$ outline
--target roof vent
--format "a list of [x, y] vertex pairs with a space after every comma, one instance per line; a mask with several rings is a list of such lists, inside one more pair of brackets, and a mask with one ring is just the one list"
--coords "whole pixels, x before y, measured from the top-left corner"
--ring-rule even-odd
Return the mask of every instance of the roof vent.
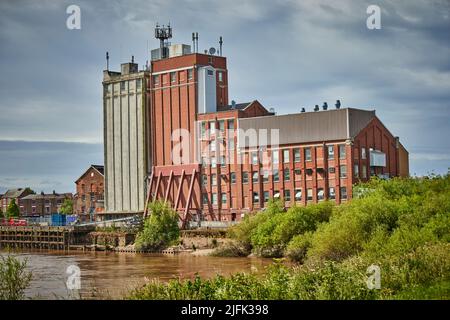
[[231, 102], [231, 108], [234, 109], [236, 108], [236, 102], [237, 101], [233, 100]]
[[270, 114], [271, 113], [275, 113], [275, 109], [273, 107], [269, 109]]
[[336, 104], [335, 105], [336, 109], [340, 109], [341, 105], [341, 104], [340, 100], [336, 100]]
[[327, 102], [324, 102], [322, 108], [324, 111], [328, 109], [328, 107]]
[[314, 111], [316, 112], [320, 110], [319, 105], [315, 105]]
[[301, 109], [302, 114], [304, 112], [306, 112], [305, 108], [303, 106]]

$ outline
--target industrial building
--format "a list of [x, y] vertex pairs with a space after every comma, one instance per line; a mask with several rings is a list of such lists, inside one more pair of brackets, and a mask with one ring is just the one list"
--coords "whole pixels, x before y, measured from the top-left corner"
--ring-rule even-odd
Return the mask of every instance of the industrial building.
[[198, 53], [198, 34], [193, 33], [193, 45], [169, 45], [168, 40], [172, 35], [172, 28], [156, 26], [155, 35], [160, 41], [160, 48], [151, 51], [151, 63], [140, 72], [135, 62], [122, 64], [120, 72], [104, 70], [105, 213], [111, 216], [145, 212], [147, 202], [157, 199], [168, 201], [179, 212], [183, 223], [190, 220], [236, 221], [246, 213], [264, 208], [270, 198], [283, 198], [286, 206], [305, 205], [327, 199], [341, 203], [351, 198], [353, 183], [369, 180], [370, 176], [391, 177], [408, 175], [408, 153], [399, 140], [383, 124], [373, 110], [344, 108], [338, 99], [333, 110], [325, 102], [321, 110], [317, 105], [314, 111], [277, 116], [272, 108], [268, 110], [257, 100], [247, 103], [229, 103], [227, 60], [222, 54], [222, 38], [218, 50], [213, 48], [202, 53]]

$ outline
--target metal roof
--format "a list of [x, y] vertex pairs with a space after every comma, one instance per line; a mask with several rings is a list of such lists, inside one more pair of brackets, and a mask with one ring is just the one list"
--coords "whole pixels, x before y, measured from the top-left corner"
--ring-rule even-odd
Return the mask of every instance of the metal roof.
[[[247, 147], [254, 148], [262, 144], [272, 145], [278, 143], [276, 138], [277, 132], [279, 137], [278, 142], [279, 145], [329, 141], [338, 140], [345, 140], [355, 137], [375, 116], [375, 111], [364, 110], [349, 108], [342, 109], [334, 109], [323, 111], [298, 113], [292, 114], [244, 118], [238, 119], [238, 128], [243, 130], [238, 130], [238, 147], [243, 148]], [[258, 135], [258, 139], [248, 139], [250, 132], [254, 132]], [[259, 142], [259, 133], [267, 138], [267, 143]], [[264, 133], [263, 129], [267, 130], [267, 134]]]

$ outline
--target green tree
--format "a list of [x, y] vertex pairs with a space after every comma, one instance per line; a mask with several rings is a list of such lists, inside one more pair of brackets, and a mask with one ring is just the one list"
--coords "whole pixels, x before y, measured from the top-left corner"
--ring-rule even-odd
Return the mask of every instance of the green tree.
[[7, 216], [8, 218], [15, 217], [19, 217], [20, 213], [20, 212], [19, 208], [14, 199], [9, 203], [7, 210]]
[[68, 215], [73, 214], [73, 203], [72, 199], [67, 199], [69, 198], [65, 199], [59, 211], [59, 213]]
[[149, 208], [150, 216], [145, 220], [143, 230], [137, 234], [135, 246], [139, 250], [160, 250], [176, 242], [179, 239], [178, 214], [165, 203], [161, 201], [156, 201], [149, 204]]

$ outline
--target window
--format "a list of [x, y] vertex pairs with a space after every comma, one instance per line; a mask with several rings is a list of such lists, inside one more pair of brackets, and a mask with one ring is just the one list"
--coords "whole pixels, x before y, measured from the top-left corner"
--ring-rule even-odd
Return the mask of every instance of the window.
[[252, 180], [255, 184], [256, 183], [259, 181], [259, 172], [253, 172], [252, 175]]
[[329, 145], [328, 147], [327, 145], [328, 153], [328, 159], [329, 159], [333, 160], [334, 158], [334, 147], [333, 145]]
[[221, 196], [221, 202], [222, 204], [226, 204], [227, 202], [227, 195], [226, 193], [222, 193]]
[[301, 169], [296, 169], [294, 170], [295, 180], [301, 180]]
[[212, 157], [211, 160], [211, 166], [212, 168], [216, 168], [217, 164], [216, 158], [214, 157]]
[[210, 150], [211, 152], [215, 152], [216, 150], [216, 141], [214, 140], [213, 139], [210, 143]]
[[311, 148], [305, 148], [305, 159], [306, 161], [310, 161], [312, 160], [311, 155]]
[[172, 83], [176, 82], [176, 72], [170, 72], [170, 79]]
[[45, 211], [48, 215], [50, 212], [50, 207], [45, 207]]
[[218, 72], [218, 80], [219, 82], [223, 82], [223, 73], [222, 72]]
[[329, 199], [335, 199], [335, 188], [333, 187], [329, 187]]
[[213, 70], [207, 70], [207, 75], [209, 76], [213, 76], [214, 74]]
[[201, 137], [204, 138], [206, 137], [206, 124], [205, 122], [201, 122]]
[[284, 179], [285, 181], [289, 181], [290, 179], [290, 170], [288, 169], [284, 169], [283, 172]]
[[283, 152], [283, 159], [284, 163], [289, 163], [289, 149], [284, 149]]
[[230, 138], [229, 140], [228, 138], [228, 150], [233, 150], [235, 149], [234, 138]]
[[225, 130], [225, 124], [224, 120], [219, 120], [219, 130], [222, 134]]
[[120, 89], [121, 91], [125, 91], [126, 89], [126, 85], [125, 81], [121, 81], [120, 84]]
[[228, 130], [234, 130], [234, 120], [228, 120], [227, 123], [228, 126]]
[[366, 165], [362, 165], [362, 178], [365, 179], [367, 178], [367, 169]]
[[159, 75], [153, 75], [153, 83], [156, 85], [160, 84], [159, 83]]
[[284, 200], [288, 202], [292, 199], [291, 198], [290, 190], [285, 190], [284, 193]]
[[211, 182], [212, 186], [216, 186], [217, 184], [217, 175], [215, 174], [211, 174]]
[[347, 199], [347, 188], [345, 187], [341, 187], [340, 189], [340, 193], [341, 199]]
[[142, 85], [142, 80], [141, 79], [137, 79], [136, 82], [136, 87], [137, 89], [141, 89]]
[[253, 203], [259, 203], [259, 193], [257, 192], [253, 192]]
[[257, 165], [258, 163], [258, 156], [257, 152], [253, 151], [255, 152], [251, 152], [251, 156], [252, 162], [253, 165]]
[[230, 175], [230, 179], [232, 184], [236, 183], [236, 174], [235, 172], [231, 172]]
[[307, 189], [307, 199], [308, 201], [313, 200], [313, 190], [311, 189]]
[[267, 170], [263, 170], [263, 182], [266, 183], [269, 181], [269, 171]]
[[90, 199], [91, 203], [93, 201], [95, 201], [95, 195], [92, 191], [90, 195]]
[[346, 151], [345, 147], [347, 146], [344, 145], [339, 145], [339, 158], [341, 159], [345, 159], [346, 157]]
[[190, 69], [186, 72], [188, 72], [188, 78], [190, 81], [193, 77], [193, 69]]
[[202, 175], [202, 185], [205, 186], [207, 185], [208, 179], [207, 175], [203, 174]]
[[263, 196], [264, 194], [264, 201], [265, 203], [269, 201], [269, 191], [264, 191]]
[[324, 200], [324, 189], [322, 188], [318, 188], [317, 195], [317, 199], [320, 200]]
[[328, 171], [330, 174], [334, 174], [335, 172], [335, 167], [330, 167], [329, 166]]
[[225, 167], [226, 165], [225, 161], [226, 162], [225, 156], [221, 156], [220, 159], [220, 163], [221, 167]]
[[242, 183], [248, 183], [248, 172], [243, 172], [242, 177]]
[[274, 196], [272, 196], [276, 199], [278, 199], [280, 197], [280, 193], [279, 190], [274, 190]]
[[205, 193], [203, 193], [202, 196], [202, 201], [203, 205], [207, 205], [208, 203], [208, 195]]
[[346, 178], [347, 176], [347, 169], [346, 165], [341, 165], [340, 168], [340, 178]]
[[273, 172], [273, 180], [274, 182], [278, 182], [279, 180], [279, 171], [278, 169], [274, 169]]
[[210, 133], [213, 134], [215, 134], [216, 126], [216, 125], [215, 121], [210, 121], [209, 124]]
[[212, 203], [213, 205], [217, 205], [217, 193], [212, 193]]
[[360, 165], [356, 164], [354, 166], [354, 176], [355, 178], [359, 178], [359, 166]]
[[365, 147], [361, 147], [361, 159], [365, 160], [366, 158], [366, 149]]
[[295, 201], [301, 201], [302, 197], [302, 193], [301, 189], [296, 189], [295, 192]]
[[300, 151], [301, 150], [297, 148], [293, 150], [294, 152], [294, 161], [296, 162], [300, 162], [301, 160]]
[[279, 162], [279, 151], [277, 150], [273, 150], [272, 153], [272, 163], [274, 164], [278, 164]]

